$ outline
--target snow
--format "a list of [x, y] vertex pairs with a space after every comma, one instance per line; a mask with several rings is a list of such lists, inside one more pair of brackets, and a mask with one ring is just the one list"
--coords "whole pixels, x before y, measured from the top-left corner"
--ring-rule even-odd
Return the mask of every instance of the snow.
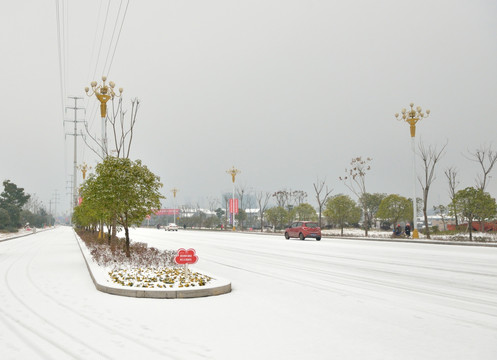
[[496, 359], [497, 350], [497, 248], [350, 240], [324, 238], [319, 242], [312, 240], [285, 240], [282, 236], [225, 232], [193, 231], [166, 232], [155, 229], [136, 229], [131, 231], [132, 240], [146, 242], [160, 249], [194, 248], [200, 259], [195, 269], [230, 280], [233, 290], [230, 294], [194, 299], [149, 299], [114, 296], [97, 291], [92, 282], [72, 230], [66, 226], [0, 243], [0, 354], [2, 359], [133, 359], [138, 357], [153, 359], [480, 359]]

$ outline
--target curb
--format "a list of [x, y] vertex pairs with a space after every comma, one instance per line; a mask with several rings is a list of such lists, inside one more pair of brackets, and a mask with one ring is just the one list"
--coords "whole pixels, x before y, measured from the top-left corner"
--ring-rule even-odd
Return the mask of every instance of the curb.
[[191, 289], [173, 289], [169, 290], [165, 289], [148, 289], [128, 288], [112, 284], [104, 284], [104, 275], [99, 266], [93, 263], [86, 247], [73, 228], [74, 235], [84, 259], [91, 278], [97, 290], [108, 294], [131, 297], [142, 298], [170, 299], [177, 298], [194, 298], [221, 295], [231, 292], [231, 284], [229, 281], [211, 276], [215, 281], [215, 283], [201, 288]]
[[389, 242], [399, 242], [403, 243], [424, 244], [449, 245], [466, 246], [470, 246], [493, 247], [497, 247], [497, 243], [474, 242], [460, 241], [462, 242], [453, 241], [435, 240], [431, 239], [421, 240], [403, 239], [401, 238], [397, 239], [383, 238], [367, 238], [331, 236], [326, 236], [326, 238], [362, 241], [366, 241]]
[[36, 231], [32, 231], [21, 235], [18, 235], [2, 239], [0, 239], [0, 242], [2, 242], [16, 239], [24, 237], [35, 234], [40, 232], [49, 231], [47, 230], [52, 230], [55, 228], [41, 229], [36, 228]]

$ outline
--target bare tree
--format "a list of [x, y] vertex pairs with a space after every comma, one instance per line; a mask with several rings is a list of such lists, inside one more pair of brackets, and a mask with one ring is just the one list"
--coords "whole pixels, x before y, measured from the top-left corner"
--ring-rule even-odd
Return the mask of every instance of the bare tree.
[[352, 159], [350, 165], [350, 169], [345, 169], [346, 177], [338, 177], [357, 197], [360, 203], [363, 211], [364, 219], [364, 224], [365, 236], [368, 236], [368, 231], [370, 223], [370, 219], [368, 217], [368, 212], [365, 204], [359, 200], [364, 199], [364, 194], [367, 194], [366, 190], [365, 179], [367, 173], [371, 168], [369, 163], [373, 160], [369, 157], [365, 159], [361, 157], [357, 157]]
[[307, 197], [308, 196], [307, 193], [301, 190], [296, 190], [292, 192], [291, 193], [291, 197], [294, 201], [294, 203], [297, 207], [298, 206], [305, 202], [305, 200]]
[[[237, 186], [236, 190], [237, 196], [239, 200], [239, 207], [240, 211], [244, 211], [245, 210], [244, 203], [244, 197], [246, 192], [246, 188], [245, 185], [241, 185], [241, 184]], [[239, 220], [240, 224], [240, 228], [243, 229], [244, 217], [242, 216], [238, 216], [237, 219]]]
[[433, 206], [433, 210], [435, 211], [435, 214], [439, 214], [441, 218], [443, 225], [443, 229], [444, 231], [447, 230], [446, 221], [447, 212], [447, 208], [442, 204], [441, 204], [437, 206]]
[[240, 209], [245, 209], [244, 204], [244, 197], [246, 192], [246, 188], [245, 185], [241, 185], [241, 184], [236, 187], [236, 193], [239, 200], [239, 205]]
[[213, 197], [207, 197], [207, 200], [209, 208], [210, 211], [214, 211], [216, 206], [218, 206], [219, 202], [219, 200]]
[[256, 193], [256, 197], [259, 208], [260, 221], [261, 225], [261, 232], [265, 231], [264, 230], [264, 214], [267, 208], [269, 200], [271, 196], [271, 192], [265, 192], [259, 191], [261, 192]]
[[289, 203], [290, 193], [289, 191], [285, 190], [281, 190], [272, 194], [272, 197], [274, 197], [277, 203], [278, 207], [286, 208], [287, 204]]
[[459, 185], [459, 181], [457, 179], [458, 174], [458, 170], [454, 167], [450, 167], [445, 170], [445, 175], [448, 181], [449, 185], [449, 194], [451, 201], [450, 207], [454, 215], [456, 228], [459, 224], [458, 223], [458, 212], [456, 208], [455, 196], [457, 191], [456, 190], [457, 186]]
[[232, 197], [232, 195], [228, 193], [224, 193], [226, 194], [223, 194], [223, 200], [225, 209], [226, 217], [226, 226], [229, 222], [229, 219], [230, 215], [229, 210], [229, 202]]
[[133, 138], [133, 132], [137, 117], [137, 114], [140, 103], [139, 99], [136, 98], [131, 101], [131, 109], [129, 119], [129, 125], [126, 126], [125, 116], [126, 114], [122, 107], [122, 98], [120, 98], [117, 107], [114, 107], [114, 102], [112, 102], [112, 117], [108, 119], [112, 128], [114, 140], [114, 148], [115, 156], [118, 157], [129, 158], [129, 155]]
[[429, 191], [431, 186], [433, 182], [436, 178], [435, 173], [435, 168], [437, 163], [443, 155], [445, 148], [447, 144], [446, 143], [439, 152], [435, 147], [429, 146], [427, 149], [421, 141], [419, 147], [420, 155], [423, 165], [423, 177], [418, 177], [418, 180], [422, 188], [423, 196], [423, 211], [426, 235], [429, 240], [430, 238], [430, 230], [428, 225], [427, 208]]
[[[313, 183], [314, 188], [317, 202], [318, 202], [319, 216], [319, 227], [323, 226], [322, 225], [322, 210], [326, 203], [330, 194], [332, 193], [333, 189], [329, 189], [325, 179], [321, 181], [317, 178], [316, 183]], [[324, 191], [325, 184], [326, 186], [325, 190]]]
[[490, 146], [482, 146], [473, 153], [469, 152], [471, 161], [478, 162], [482, 170], [482, 174], [477, 176], [476, 180], [477, 186], [480, 189], [484, 192], [488, 181], [489, 174], [497, 161], [497, 152], [492, 150]]
[[[92, 135], [90, 131], [87, 123], [85, 123], [86, 136], [82, 136], [89, 149], [102, 159], [108, 156], [112, 153], [115, 157], [129, 158], [129, 155], [133, 138], [133, 133], [139, 107], [140, 101], [136, 98], [131, 101], [131, 110], [128, 123], [126, 125], [126, 112], [122, 106], [122, 98], [119, 98], [116, 106], [114, 99], [112, 99], [112, 111], [107, 113], [107, 120], [111, 126], [114, 143], [112, 149], [108, 149], [102, 138], [99, 140], [96, 135]], [[87, 141], [87, 135], [91, 141], [91, 144]]]

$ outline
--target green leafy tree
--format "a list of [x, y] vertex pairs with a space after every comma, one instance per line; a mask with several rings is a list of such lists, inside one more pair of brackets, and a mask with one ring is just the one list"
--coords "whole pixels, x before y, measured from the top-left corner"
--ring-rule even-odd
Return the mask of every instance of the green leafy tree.
[[362, 209], [368, 213], [366, 218], [370, 221], [369, 228], [371, 225], [376, 223], [376, 216], [381, 202], [387, 195], [383, 193], [365, 193], [359, 198], [359, 203]]
[[377, 217], [382, 219], [387, 220], [395, 227], [398, 222], [402, 220], [407, 220], [411, 218], [413, 211], [412, 202], [408, 199], [396, 194], [392, 194], [385, 197], [381, 202], [377, 213]]
[[474, 220], [479, 220], [483, 222], [484, 220], [492, 218], [497, 214], [497, 206], [494, 198], [493, 198], [487, 193], [480, 189], [472, 187], [468, 187], [457, 192], [454, 199], [457, 208], [461, 216], [467, 220], [470, 239], [472, 242], [472, 224]]
[[269, 223], [273, 224], [275, 227], [280, 229], [289, 222], [289, 212], [284, 208], [280, 206], [276, 207], [274, 207], [267, 210], [265, 214], [265, 217]]
[[0, 229], [4, 229], [10, 226], [10, 217], [8, 212], [6, 209], [0, 208]]
[[245, 210], [240, 208], [238, 213], [235, 218], [239, 223], [240, 225], [240, 229], [243, 229], [243, 224], [247, 219], [247, 214]]
[[316, 211], [310, 204], [306, 203], [301, 203], [301, 204], [297, 206], [292, 209], [291, 214], [292, 218], [298, 220], [309, 220], [316, 221], [318, 218]]
[[[74, 208], [72, 219], [74, 225], [80, 228], [86, 228], [84, 229], [95, 231], [97, 225], [101, 218], [98, 214], [95, 204], [92, 204], [91, 200], [87, 200], [84, 196], [82, 203]], [[81, 192], [82, 195], [87, 194], [89, 190], [84, 189], [86, 190]], [[88, 183], [85, 183], [84, 187]]]
[[222, 208], [219, 208], [215, 210], [216, 215], [218, 218], [220, 222], [223, 218], [224, 218], [225, 212]]
[[336, 195], [329, 199], [326, 204], [326, 207], [324, 211], [324, 215], [333, 223], [339, 225], [341, 230], [341, 236], [343, 236], [343, 230], [346, 224], [356, 223], [360, 221], [361, 215], [361, 209], [356, 203], [353, 199], [346, 195]]
[[[74, 212], [73, 214], [79, 214], [82, 218], [83, 226], [86, 227], [96, 228], [98, 223], [100, 224], [100, 231], [102, 231], [102, 226], [104, 222], [109, 226], [115, 219], [115, 214], [112, 210], [113, 202], [109, 195], [108, 191], [109, 189], [101, 177], [99, 177], [95, 174], [91, 174], [84, 183], [81, 188], [81, 193], [83, 200], [82, 207], [78, 206], [79, 210], [79, 213]], [[111, 244], [111, 238], [109, 233], [108, 243]], [[77, 224], [78, 217], [72, 221]], [[87, 222], [91, 220], [91, 224]]]
[[3, 182], [4, 190], [0, 195], [0, 208], [4, 209], [8, 212], [10, 220], [10, 226], [17, 227], [23, 226], [20, 222], [20, 215], [22, 207], [26, 204], [30, 197], [30, 195], [24, 193], [24, 189], [20, 188], [9, 180], [6, 180]]
[[98, 164], [95, 170], [95, 176], [91, 179], [89, 184], [83, 188], [83, 202], [88, 201], [99, 217], [107, 215], [106, 220], [110, 220], [115, 216], [118, 224], [124, 228], [126, 241], [126, 256], [130, 257], [129, 246], [129, 227], [133, 225], [139, 225], [147, 215], [151, 214], [156, 209], [160, 208], [160, 201], [163, 197], [158, 190], [162, 187], [159, 177], [152, 173], [140, 160], [132, 161], [126, 158], [107, 157], [102, 163]]

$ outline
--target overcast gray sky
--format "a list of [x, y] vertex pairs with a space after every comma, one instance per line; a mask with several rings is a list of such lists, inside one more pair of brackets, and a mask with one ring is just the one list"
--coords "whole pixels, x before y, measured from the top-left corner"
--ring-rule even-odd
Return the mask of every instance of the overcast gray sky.
[[[448, 141], [430, 196], [432, 204], [447, 203], [447, 182], [442, 172], [451, 165], [459, 168], [460, 188], [474, 185], [479, 168], [463, 155], [485, 145], [497, 150], [495, 135], [497, 127], [497, 1], [318, 1], [314, 0], [212, 1], [130, 1], [111, 67], [112, 54], [127, 2], [116, 1], [110, 3], [103, 39], [102, 35], [108, 1], [59, 1], [59, 20], [66, 19], [61, 26], [62, 72], [59, 67], [56, 1], [18, 1], [2, 3], [0, 14], [1, 62], [0, 70], [2, 111], [0, 153], [0, 180], [9, 179], [47, 204], [57, 191], [60, 211], [69, 208], [68, 190], [73, 160], [73, 137], [63, 135], [72, 131], [72, 125], [63, 126], [63, 107], [72, 105], [67, 96], [86, 96], [83, 89], [109, 69], [109, 79], [123, 87], [126, 107], [135, 96], [141, 100], [131, 158], [142, 160], [164, 182], [165, 207], [173, 207], [171, 188], [178, 187], [177, 204], [207, 204], [207, 198], [220, 198], [221, 193], [231, 191], [231, 178], [225, 171], [233, 165], [242, 171], [236, 182], [251, 191], [304, 190], [315, 205], [312, 183], [325, 177], [335, 193], [351, 194], [338, 179], [354, 156], [372, 157], [372, 168], [367, 177], [368, 192], [397, 193], [411, 198], [413, 180], [409, 126], [396, 120], [393, 115], [411, 102], [431, 110], [431, 116], [418, 123], [416, 140], [439, 148]], [[79, 104], [87, 108], [86, 118], [93, 132], [100, 132], [94, 97]], [[95, 167], [97, 159], [79, 140], [78, 163], [86, 162]], [[497, 179], [492, 178], [487, 191], [497, 196]], [[73, 112], [68, 112], [65, 119], [73, 119]], [[64, 92], [61, 96], [61, 72]], [[113, 43], [111, 38], [117, 20]]]

